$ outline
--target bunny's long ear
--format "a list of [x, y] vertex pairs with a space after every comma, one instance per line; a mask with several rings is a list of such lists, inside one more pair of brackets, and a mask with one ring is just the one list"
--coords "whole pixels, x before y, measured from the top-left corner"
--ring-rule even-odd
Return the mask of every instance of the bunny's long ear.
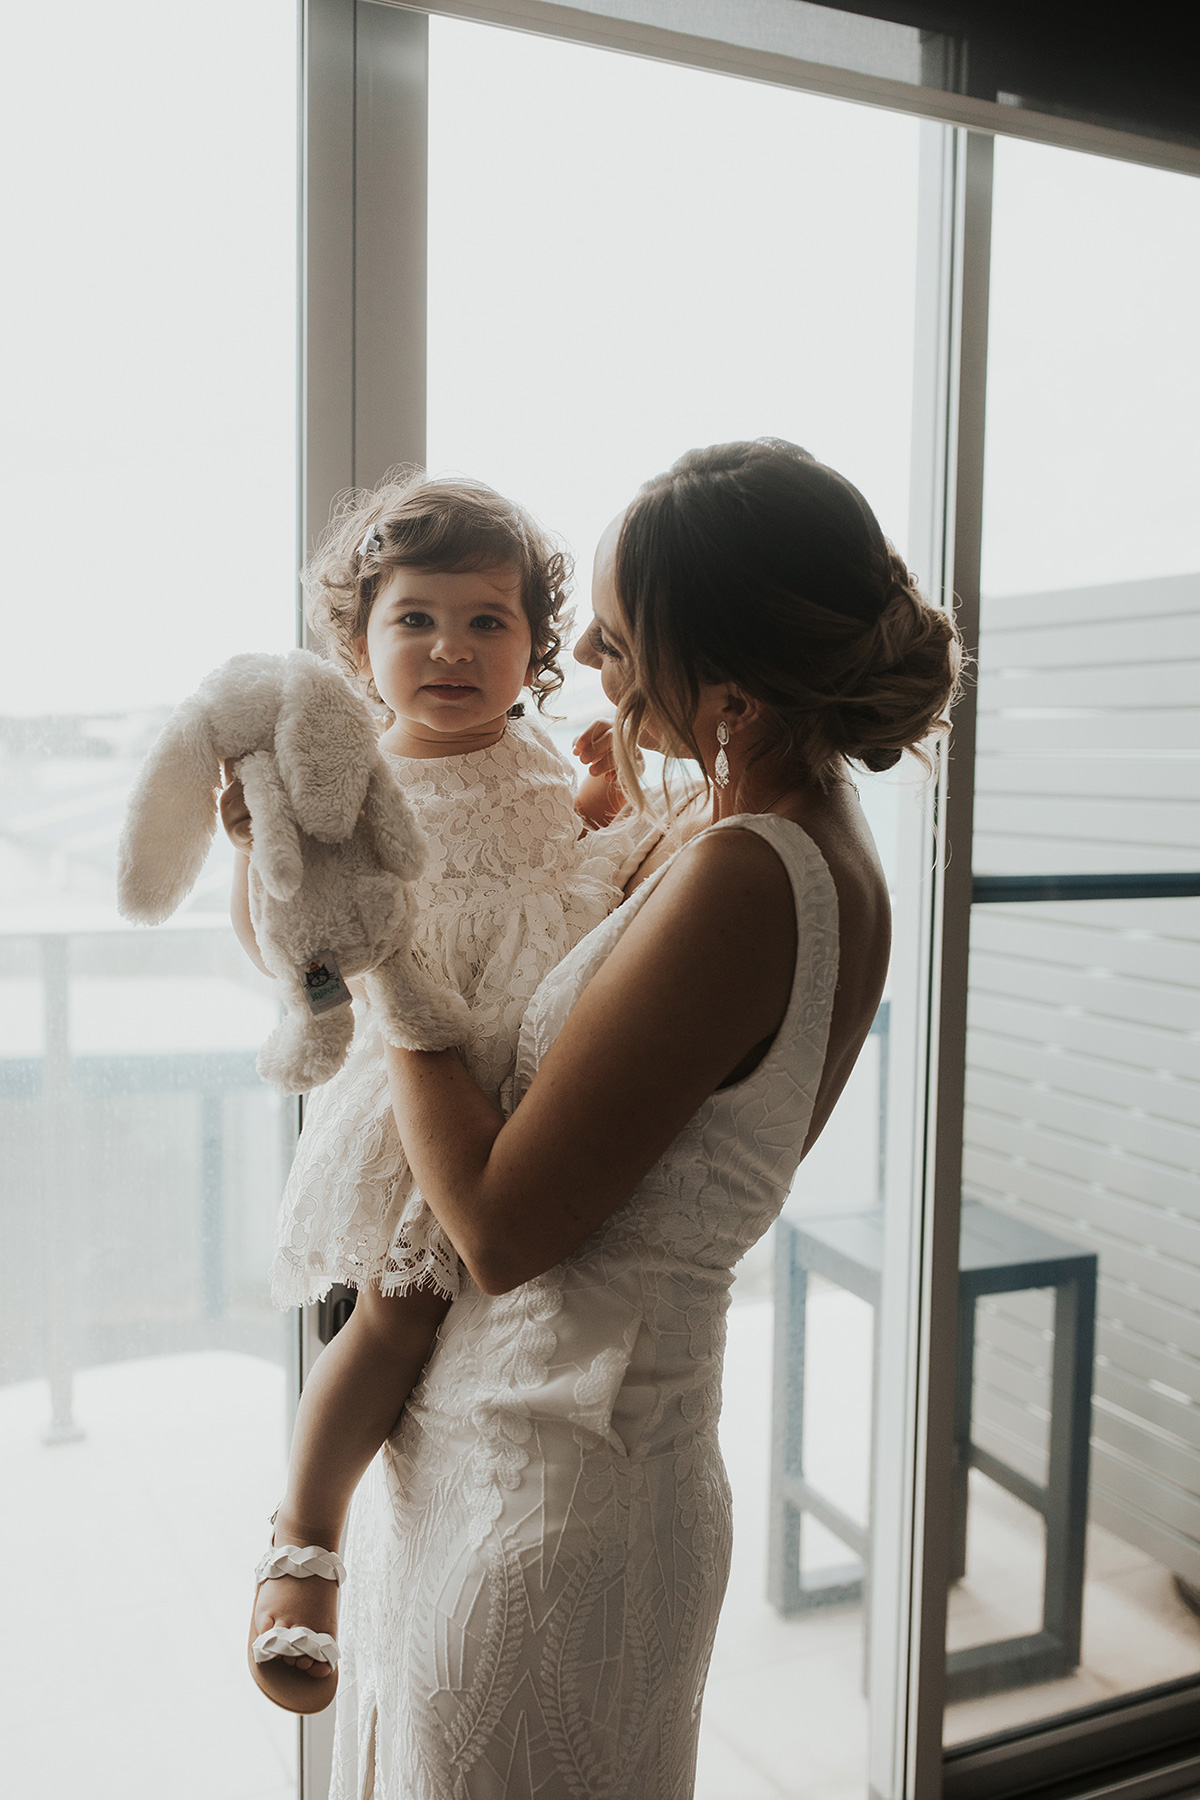
[[237, 772], [242, 781], [251, 819], [252, 838], [251, 863], [257, 870], [268, 893], [281, 902], [292, 899], [300, 887], [303, 875], [302, 851], [288, 796], [279, 776], [275, 756], [267, 751], [258, 751], [239, 761]]
[[372, 766], [376, 758], [377, 729], [366, 701], [334, 667], [307, 651], [292, 652], [275, 737], [279, 770], [301, 829], [322, 842], [340, 842], [351, 836], [366, 794]]
[[157, 924], [172, 914], [194, 885], [210, 848], [216, 825], [220, 766], [204, 709], [193, 697], [178, 707], [145, 759], [130, 799], [118, 853], [118, 907], [122, 915], [137, 923]]

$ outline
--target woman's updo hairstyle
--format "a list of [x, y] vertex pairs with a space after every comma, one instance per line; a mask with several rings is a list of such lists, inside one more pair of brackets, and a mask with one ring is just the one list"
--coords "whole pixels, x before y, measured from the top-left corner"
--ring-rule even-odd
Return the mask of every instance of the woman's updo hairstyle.
[[635, 747], [644, 722], [670, 752], [703, 760], [692, 730], [701, 685], [728, 682], [764, 705], [770, 730], [761, 751], [825, 785], [833, 781], [842, 758], [881, 772], [947, 725], [945, 716], [957, 690], [961, 651], [954, 619], [925, 599], [861, 494], [850, 482], [791, 442], [767, 438], [691, 451], [641, 489], [624, 516], [616, 553], [616, 588], [629, 640], [631, 683], [618, 708], [615, 751], [628, 794], [639, 796]]

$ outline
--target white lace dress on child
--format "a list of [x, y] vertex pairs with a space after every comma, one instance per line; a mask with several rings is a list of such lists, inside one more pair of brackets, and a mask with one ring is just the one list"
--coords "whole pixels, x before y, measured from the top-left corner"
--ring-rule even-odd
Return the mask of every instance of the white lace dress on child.
[[[471, 1007], [473, 1029], [464, 1057], [483, 1090], [500, 1103], [513, 1068], [522, 1015], [541, 978], [617, 903], [629, 866], [639, 859], [639, 832], [622, 824], [581, 838], [570, 771], [544, 730], [527, 720], [512, 720], [498, 744], [462, 755], [432, 759], [390, 758], [428, 840], [427, 864], [413, 891], [420, 914], [415, 945], [430, 967], [447, 975]], [[381, 1037], [367, 1004], [356, 1002], [356, 1035], [342, 1071], [306, 1101], [304, 1126], [281, 1206], [271, 1278], [273, 1297], [283, 1307], [322, 1298], [336, 1281], [358, 1287], [375, 1278], [391, 1294], [425, 1281], [452, 1297], [458, 1292], [459, 1266], [453, 1249], [412, 1184], [391, 1111]]]
[[[466, 1275], [395, 1434], [368, 1471], [354, 1501], [344, 1551], [350, 1572], [339, 1606], [340, 1673], [331, 1800], [689, 1800], [693, 1793], [700, 1700], [729, 1563], [732, 1505], [717, 1438], [725, 1328], [733, 1266], [777, 1216], [801, 1156], [823, 1067], [838, 966], [837, 893], [819, 850], [797, 825], [772, 815], [722, 821], [763, 836], [789, 871], [799, 933], [791, 1002], [767, 1055], [746, 1079], [709, 1097], [622, 1207], [560, 1266], [502, 1296], [483, 1295]], [[661, 870], [570, 953], [539, 987], [521, 1035], [515, 1093], [525, 1092], [582, 991], [658, 888]]]

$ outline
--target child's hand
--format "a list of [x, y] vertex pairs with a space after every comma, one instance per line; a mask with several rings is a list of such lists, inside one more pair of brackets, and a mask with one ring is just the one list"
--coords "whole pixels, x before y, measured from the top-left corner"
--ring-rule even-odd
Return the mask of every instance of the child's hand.
[[589, 773], [594, 776], [616, 776], [616, 767], [612, 747], [612, 721], [600, 719], [593, 722], [577, 737], [572, 746], [573, 752], [578, 759], [588, 765]]
[[619, 784], [612, 747], [612, 726], [610, 721], [596, 720], [581, 734], [572, 745], [574, 754], [587, 765], [588, 772], [581, 781], [575, 797], [575, 810], [589, 828], [598, 829], [612, 822], [625, 803], [625, 796]]
[[232, 772], [229, 764], [223, 764], [223, 776], [227, 784], [221, 794], [219, 804], [220, 819], [227, 836], [235, 848], [248, 854], [252, 847], [252, 828], [250, 812], [246, 804], [242, 782]]

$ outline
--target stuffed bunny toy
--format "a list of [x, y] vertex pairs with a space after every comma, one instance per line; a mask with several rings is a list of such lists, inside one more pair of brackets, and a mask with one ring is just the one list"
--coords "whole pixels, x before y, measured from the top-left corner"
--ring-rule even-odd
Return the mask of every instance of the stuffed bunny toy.
[[124, 917], [153, 925], [169, 916], [193, 888], [215, 834], [222, 761], [241, 778], [251, 819], [249, 908], [263, 962], [279, 981], [288, 1011], [258, 1053], [258, 1072], [282, 1093], [303, 1092], [326, 1081], [342, 1066], [355, 1026], [344, 978], [362, 974], [385, 1039], [400, 1047], [438, 1051], [465, 1040], [469, 1013], [462, 997], [426, 973], [412, 954], [413, 908], [405, 890], [423, 866], [423, 843], [415, 818], [377, 746], [377, 727], [367, 703], [336, 668], [309, 651], [238, 655], [207, 676], [194, 695], [178, 705], [146, 759], [131, 798], [119, 852], [118, 905]]

